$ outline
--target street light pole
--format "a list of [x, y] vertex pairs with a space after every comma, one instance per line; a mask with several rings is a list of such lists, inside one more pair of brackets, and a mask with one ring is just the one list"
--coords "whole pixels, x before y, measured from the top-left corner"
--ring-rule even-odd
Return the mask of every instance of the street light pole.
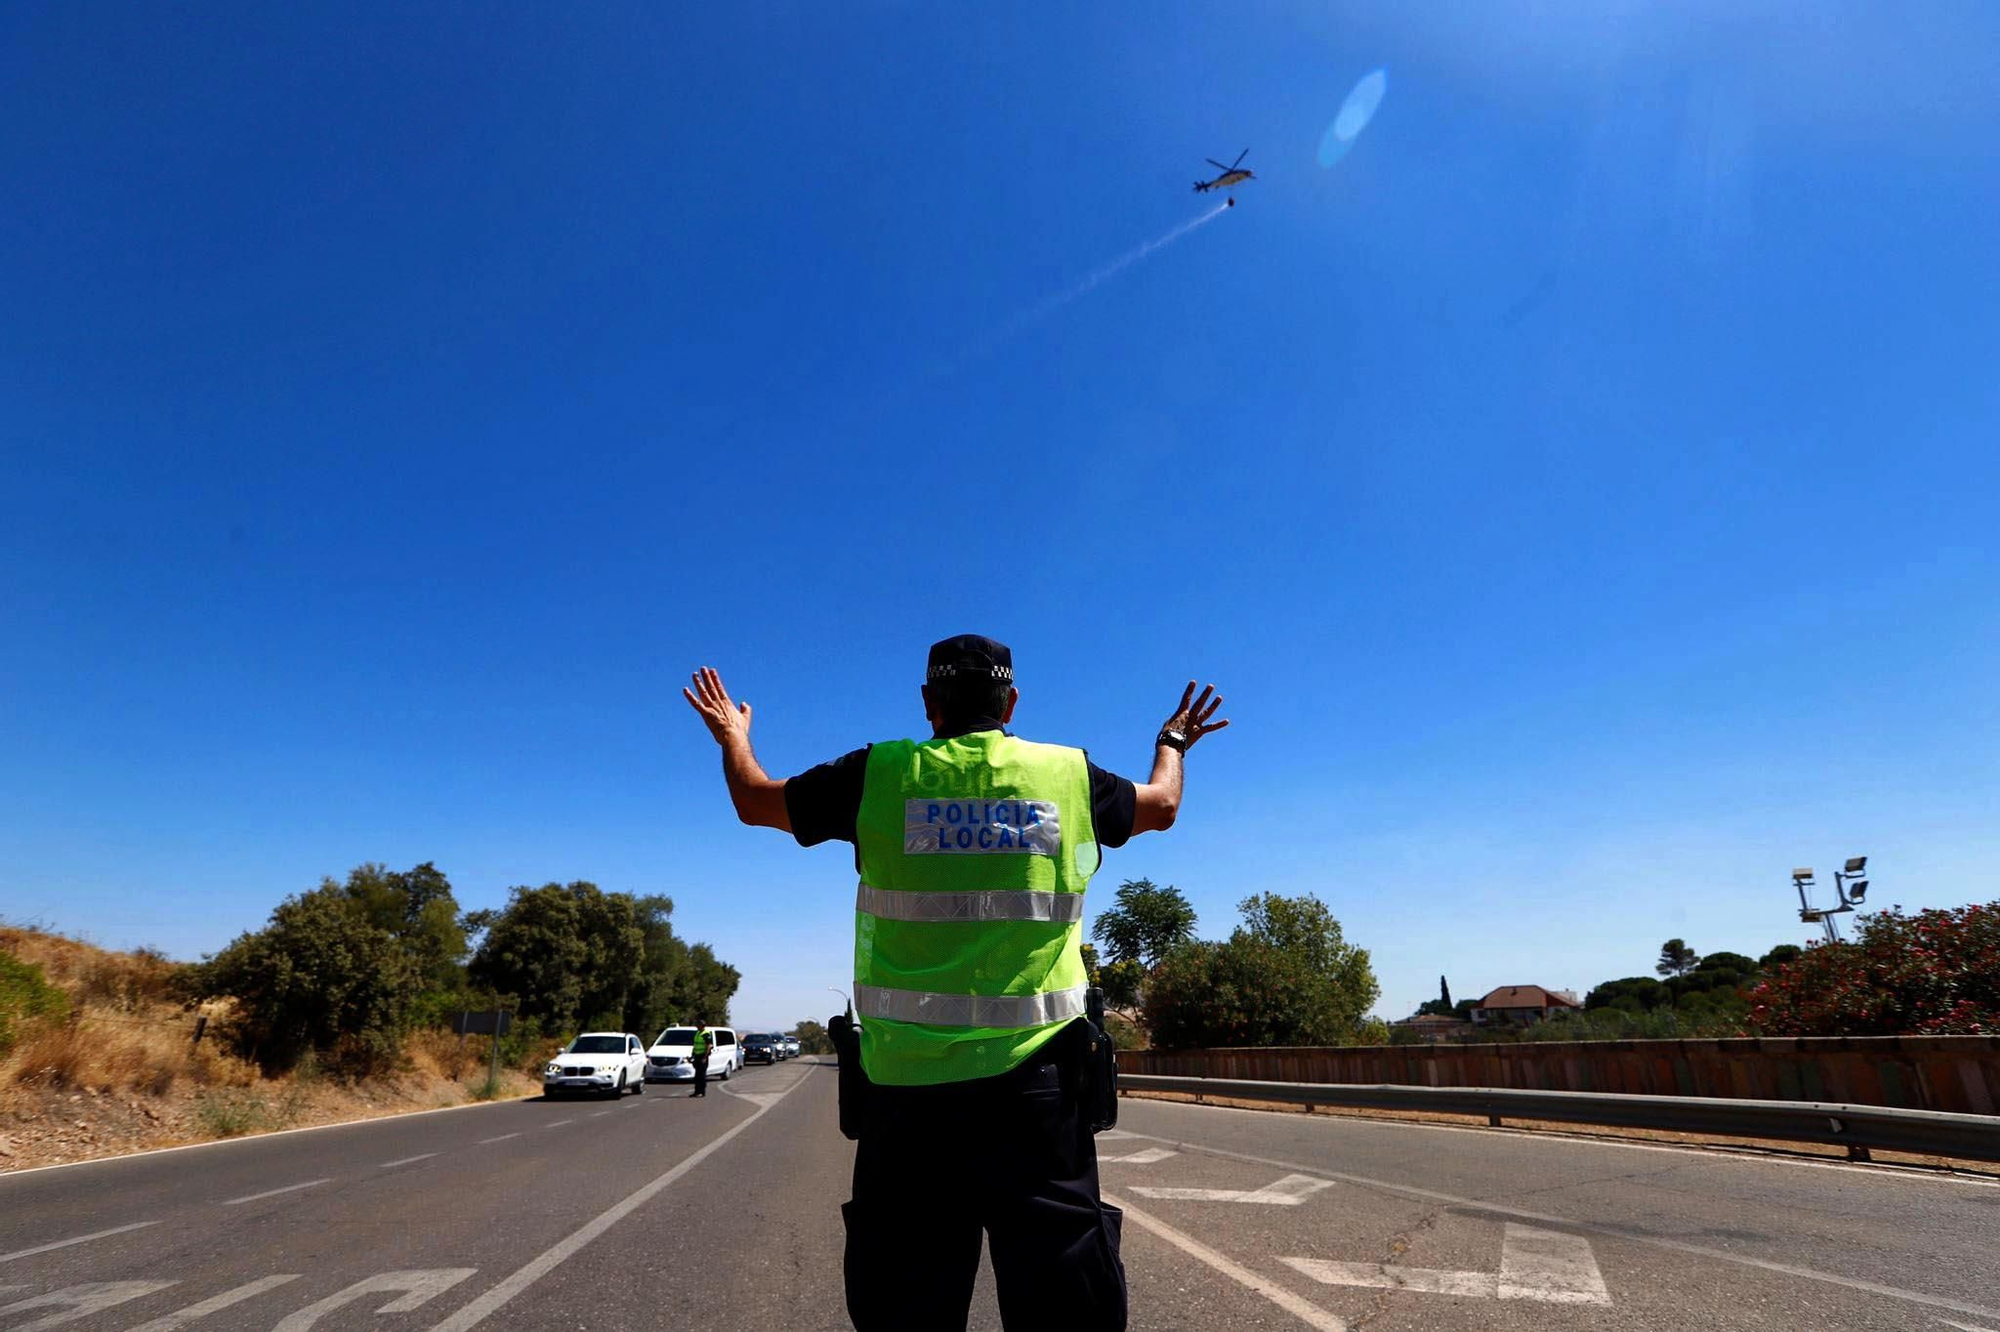
[[845, 1011], [850, 1023], [853, 1018], [853, 1006], [852, 999], [843, 991], [836, 987], [828, 986], [829, 991], [841, 996], [845, 1002], [846, 1006]]

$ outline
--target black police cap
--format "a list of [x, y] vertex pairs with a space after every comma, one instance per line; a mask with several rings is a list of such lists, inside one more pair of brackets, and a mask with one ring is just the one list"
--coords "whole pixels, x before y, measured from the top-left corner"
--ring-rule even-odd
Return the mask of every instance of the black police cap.
[[981, 635], [965, 634], [945, 639], [932, 645], [929, 651], [926, 678], [927, 683], [977, 680], [1013, 683], [1013, 672], [1010, 648], [995, 640]]

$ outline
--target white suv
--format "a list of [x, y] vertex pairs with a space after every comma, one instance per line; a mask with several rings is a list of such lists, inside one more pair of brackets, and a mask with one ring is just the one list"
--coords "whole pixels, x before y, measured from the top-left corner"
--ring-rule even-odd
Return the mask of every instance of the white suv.
[[[679, 1025], [666, 1028], [646, 1052], [645, 1079], [652, 1081], [692, 1081], [695, 1073], [691, 1063], [692, 1043], [696, 1030], [694, 1026]], [[726, 1027], [709, 1027], [710, 1041], [709, 1077], [727, 1081], [731, 1073], [744, 1067], [742, 1048], [734, 1029]]]
[[570, 1092], [618, 1096], [629, 1088], [635, 1095], [643, 1093], [647, 1063], [639, 1038], [629, 1033], [589, 1032], [579, 1035], [547, 1064], [544, 1073], [544, 1094], [551, 1099]]

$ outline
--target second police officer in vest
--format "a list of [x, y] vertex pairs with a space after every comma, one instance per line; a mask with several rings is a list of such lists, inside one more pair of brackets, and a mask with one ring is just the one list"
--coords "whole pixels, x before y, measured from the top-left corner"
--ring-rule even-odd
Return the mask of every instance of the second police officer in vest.
[[866, 1094], [846, 1222], [845, 1284], [849, 1315], [860, 1330], [964, 1328], [985, 1231], [1003, 1320], [1007, 1328], [1124, 1329], [1127, 1311], [1117, 1209], [1101, 1202], [1089, 1111], [1081, 1102], [1086, 976], [1080, 952], [1083, 891], [1105, 848], [1172, 825], [1180, 805], [1184, 750], [1227, 722], [1212, 720], [1221, 700], [1191, 683], [1157, 738], [1151, 779], [1140, 785], [1091, 765], [1082, 750], [1019, 740], [1005, 731], [1017, 701], [1009, 648], [988, 638], [963, 634], [932, 646], [922, 695], [933, 738], [875, 743], [784, 782], [768, 777], [749, 747], [750, 705], [733, 703], [716, 671], [704, 667], [685, 694], [720, 744], [730, 795], [743, 822], [790, 831], [803, 846], [838, 838], [855, 844], [858, 869], [854, 997]]

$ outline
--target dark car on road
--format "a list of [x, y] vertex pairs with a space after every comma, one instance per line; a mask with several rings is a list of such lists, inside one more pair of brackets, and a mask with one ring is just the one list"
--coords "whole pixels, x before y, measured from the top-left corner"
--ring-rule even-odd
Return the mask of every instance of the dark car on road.
[[755, 1062], [776, 1063], [783, 1057], [781, 1053], [781, 1044], [771, 1035], [763, 1033], [751, 1033], [743, 1037], [743, 1057], [746, 1064]]

